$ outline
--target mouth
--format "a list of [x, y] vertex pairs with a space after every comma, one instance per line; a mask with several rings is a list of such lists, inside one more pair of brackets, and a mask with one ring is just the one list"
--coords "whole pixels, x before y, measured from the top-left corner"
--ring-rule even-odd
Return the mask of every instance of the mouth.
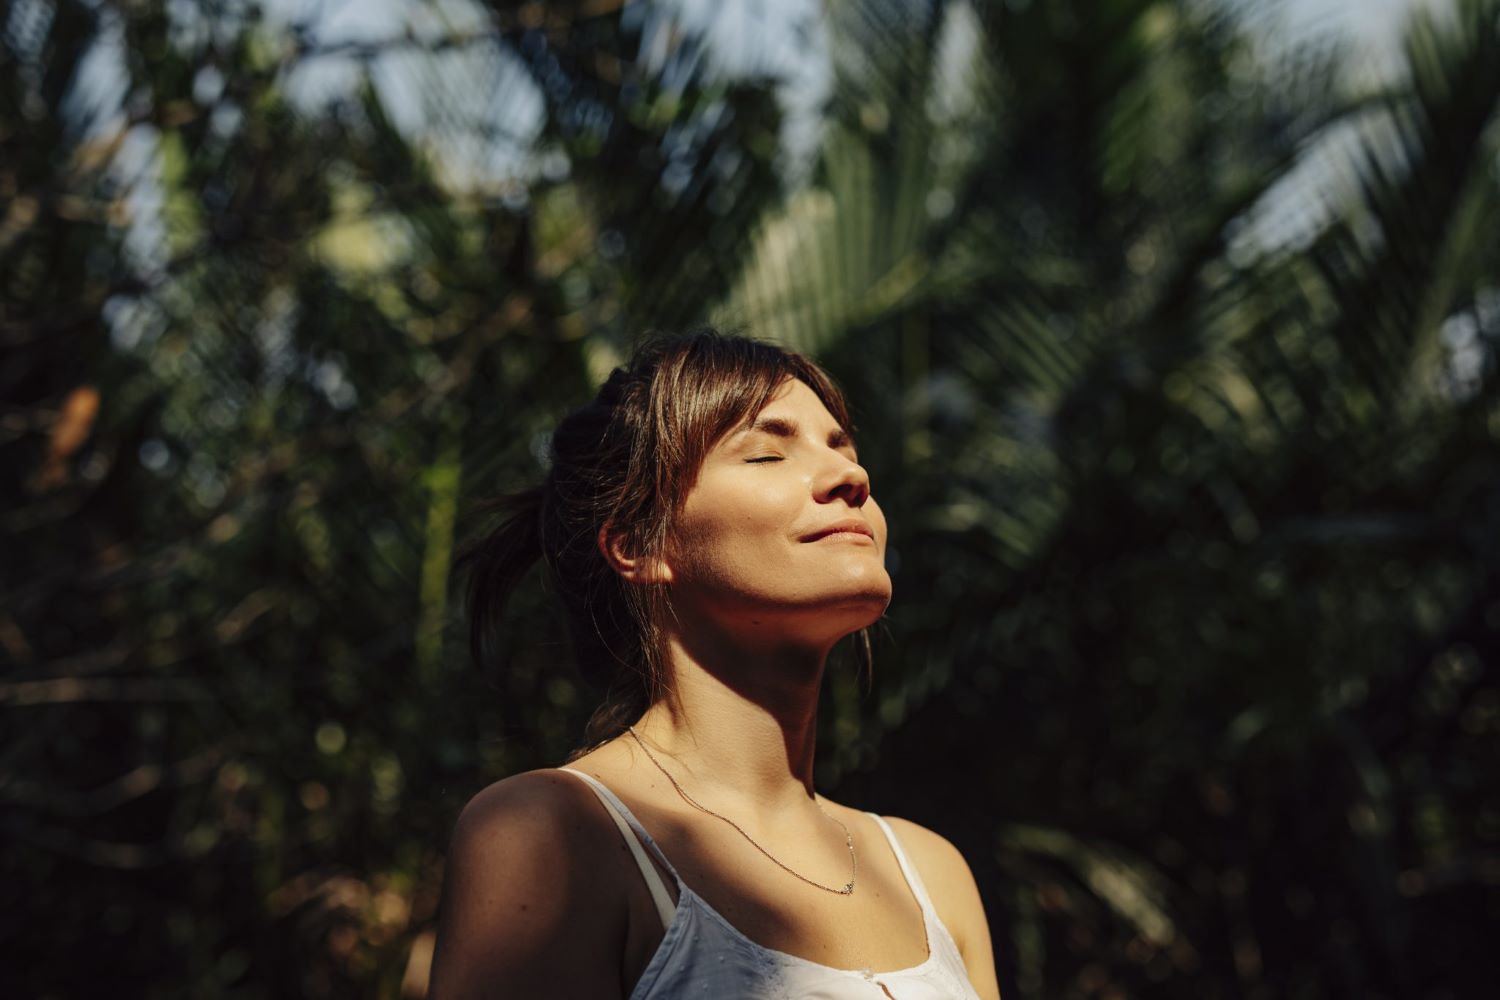
[[873, 531], [863, 521], [849, 520], [830, 525], [801, 538], [802, 543], [824, 540], [841, 540], [874, 543]]

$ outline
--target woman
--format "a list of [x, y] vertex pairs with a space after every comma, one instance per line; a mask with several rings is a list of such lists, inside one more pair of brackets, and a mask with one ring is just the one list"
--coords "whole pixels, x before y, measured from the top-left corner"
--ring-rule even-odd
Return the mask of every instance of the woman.
[[475, 656], [482, 660], [500, 607], [529, 565], [542, 558], [571, 618], [580, 667], [608, 685], [609, 695], [589, 722], [586, 744], [558, 768], [515, 774], [478, 793], [459, 817], [450, 850], [430, 989], [436, 998], [896, 998], [900, 1000], [999, 998], [986, 919], [969, 867], [948, 840], [913, 823], [845, 807], [814, 793], [813, 778], [817, 701], [826, 658], [837, 641], [856, 632], [868, 667], [866, 628], [883, 614], [892, 592], [883, 560], [888, 528], [857, 455], [843, 398], [824, 372], [799, 355], [753, 340], [707, 332], [651, 343], [611, 375], [594, 402], [557, 427], [546, 483], [502, 502], [510, 516], [466, 553]]

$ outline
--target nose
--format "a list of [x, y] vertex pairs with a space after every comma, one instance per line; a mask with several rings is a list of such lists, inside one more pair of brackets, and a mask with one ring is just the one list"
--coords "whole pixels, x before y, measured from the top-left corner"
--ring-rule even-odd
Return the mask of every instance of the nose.
[[867, 472], [859, 463], [851, 460], [843, 454], [835, 453], [835, 457], [814, 491], [817, 501], [825, 503], [841, 498], [850, 506], [856, 508], [862, 507], [870, 495], [870, 484]]

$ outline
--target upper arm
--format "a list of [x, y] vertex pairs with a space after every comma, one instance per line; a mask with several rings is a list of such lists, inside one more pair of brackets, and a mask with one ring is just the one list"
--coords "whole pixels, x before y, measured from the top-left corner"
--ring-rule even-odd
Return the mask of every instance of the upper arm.
[[577, 804], [576, 790], [558, 784], [573, 779], [531, 771], [496, 783], [474, 797], [459, 816], [448, 851], [429, 993], [432, 1000], [451, 1000], [619, 997], [625, 911], [623, 896], [601, 879], [603, 866], [588, 859], [600, 858], [586, 814]]
[[962, 853], [946, 838], [918, 824], [890, 816], [888, 820], [917, 868], [935, 907], [957, 943], [971, 983], [984, 1000], [1001, 1000], [989, 926], [975, 879]]

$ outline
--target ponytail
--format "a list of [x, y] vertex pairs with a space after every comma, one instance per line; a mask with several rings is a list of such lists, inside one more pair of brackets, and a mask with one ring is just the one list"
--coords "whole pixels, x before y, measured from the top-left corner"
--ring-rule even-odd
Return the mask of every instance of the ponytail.
[[466, 610], [470, 625], [469, 645], [474, 664], [483, 669], [490, 660], [491, 652], [499, 646], [500, 625], [505, 607], [522, 579], [543, 554], [541, 526], [542, 522], [543, 487], [537, 486], [522, 491], [484, 499], [475, 504], [468, 516], [474, 519], [487, 519], [498, 514], [502, 518], [495, 528], [467, 544], [456, 557], [455, 569], [470, 568], [466, 592]]

